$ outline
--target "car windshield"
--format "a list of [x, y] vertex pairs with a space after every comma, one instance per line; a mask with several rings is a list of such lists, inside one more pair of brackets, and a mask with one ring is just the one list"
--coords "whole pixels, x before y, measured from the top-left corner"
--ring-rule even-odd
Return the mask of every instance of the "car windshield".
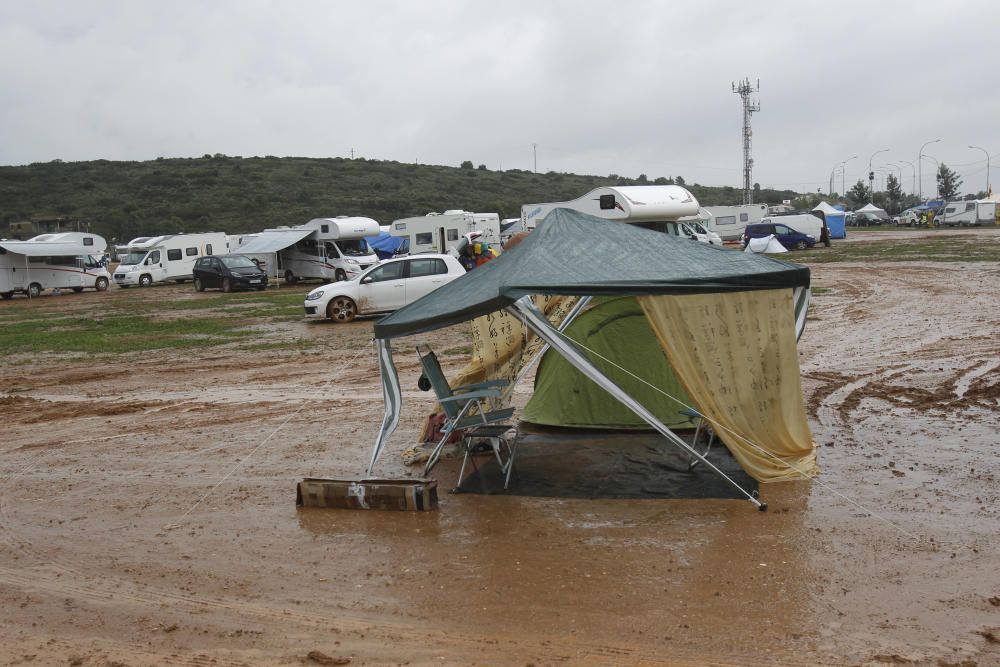
[[227, 268], [256, 268], [257, 266], [252, 260], [245, 256], [233, 255], [219, 256], [219, 258]]
[[120, 262], [121, 265], [136, 265], [141, 264], [142, 260], [146, 257], [146, 251], [130, 251]]
[[707, 230], [698, 222], [689, 222], [688, 224], [693, 228], [696, 233], [704, 234], [708, 234]]
[[365, 256], [373, 253], [364, 239], [346, 240], [337, 241], [336, 243], [343, 256]]

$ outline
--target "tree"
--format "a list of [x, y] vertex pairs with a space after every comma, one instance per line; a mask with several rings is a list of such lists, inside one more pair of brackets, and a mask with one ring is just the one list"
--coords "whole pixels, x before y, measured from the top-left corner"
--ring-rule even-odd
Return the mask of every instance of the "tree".
[[487, 171], [487, 168], [485, 164], [480, 164], [477, 168], [477, 170], [483, 171]]
[[677, 175], [679, 176], [674, 177], [674, 183], [681, 186], [685, 185], [685, 181], [682, 176]]
[[885, 192], [891, 202], [898, 202], [902, 199], [903, 195], [899, 182], [896, 176], [892, 174], [888, 174], [886, 180]]
[[648, 183], [648, 178], [646, 174], [640, 174], [636, 180], [638, 184], [643, 185], [647, 185]]
[[958, 194], [959, 189], [962, 184], [962, 179], [958, 178], [957, 174], [942, 162], [940, 165], [936, 176], [938, 188], [938, 196], [944, 200], [954, 199]]
[[754, 192], [760, 192], [761, 188], [761, 187], [758, 181], [753, 184], [753, 188]]
[[860, 178], [855, 185], [849, 190], [846, 196], [856, 205], [869, 200], [869, 189]]
[[470, 170], [474, 168], [472, 161], [468, 160], [461, 162], [461, 168], [464, 169], [470, 169]]

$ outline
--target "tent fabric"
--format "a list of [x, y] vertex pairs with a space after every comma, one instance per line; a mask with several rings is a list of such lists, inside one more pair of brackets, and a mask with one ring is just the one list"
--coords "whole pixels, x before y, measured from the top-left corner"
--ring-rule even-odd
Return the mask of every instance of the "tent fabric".
[[866, 212], [879, 213], [877, 212], [885, 213], [884, 209], [878, 207], [871, 203], [869, 203], [855, 212]]
[[672, 365], [698, 410], [712, 419], [717, 433], [747, 473], [760, 482], [785, 481], [818, 474], [813, 440], [807, 422], [795, 343], [794, 308], [792, 293], [786, 289], [729, 293], [670, 296], [643, 296], [638, 299]]
[[774, 234], [765, 237], [755, 238], [751, 238], [743, 252], [757, 254], [778, 254], [788, 252], [788, 250], [780, 243]]
[[381, 259], [385, 259], [391, 257], [401, 246], [405, 239], [402, 237], [393, 236], [386, 231], [382, 231], [376, 236], [367, 238], [366, 240], [370, 246]]
[[525, 295], [542, 294], [609, 296], [635, 296], [645, 294], [682, 294], [790, 288], [809, 285], [809, 271], [806, 267], [766, 257], [739, 253], [619, 222], [600, 219], [567, 209], [556, 209], [547, 215], [546, 221], [520, 243], [497, 258], [375, 323], [375, 338], [390, 338], [434, 330], [501, 310]]
[[825, 201], [823, 201], [811, 210], [822, 213], [828, 228], [831, 239], [841, 239], [846, 238], [846, 211], [842, 210], [830, 205]]
[[294, 244], [313, 233], [315, 229], [308, 229], [297, 228], [282, 230], [265, 230], [242, 246], [232, 251], [233, 254], [247, 255], [253, 254], [276, 253]]
[[[642, 309], [633, 297], [595, 300], [594, 305], [574, 320], [565, 331], [566, 336], [678, 399], [673, 400], [593, 354], [584, 352], [601, 371], [649, 410], [669, 428], [692, 428], [696, 425], [679, 411], [692, 403], [670, 365]], [[610, 400], [606, 391], [589, 380], [556, 351], [550, 349], [544, 355], [535, 376], [534, 393], [524, 409], [521, 421], [557, 427], [650, 430], [650, 425], [617, 401]]]

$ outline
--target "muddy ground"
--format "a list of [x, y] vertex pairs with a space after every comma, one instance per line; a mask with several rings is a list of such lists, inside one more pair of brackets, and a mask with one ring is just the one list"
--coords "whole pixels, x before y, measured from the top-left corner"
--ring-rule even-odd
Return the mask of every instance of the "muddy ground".
[[[799, 351], [809, 414], [823, 472], [819, 480], [764, 486], [767, 514], [737, 500], [606, 500], [448, 495], [457, 467], [453, 460], [437, 468], [442, 494], [439, 511], [425, 514], [300, 510], [294, 504], [295, 482], [306, 476], [359, 476], [365, 468], [382, 406], [368, 319], [347, 325], [293, 322], [268, 327], [269, 341], [320, 337], [343, 353], [318, 355], [303, 349], [248, 351], [230, 347], [120, 355], [107, 360], [65, 355], [11, 356], [0, 365], [0, 663], [104, 665], [530, 664], [793, 665], [1000, 665], [1000, 266], [994, 264], [818, 264], [813, 274], [817, 292]], [[398, 455], [414, 441], [431, 399], [416, 389], [415, 343], [426, 340], [445, 353], [446, 373], [460, 368], [468, 342], [462, 326], [401, 344], [397, 357], [404, 389], [404, 418], [377, 470], [384, 475], [417, 475]], [[108, 294], [59, 295], [67, 310], [83, 313], [107, 299], [138, 298], [113, 288]], [[189, 286], [150, 288], [149, 299], [193, 298]], [[38, 307], [20, 299], [0, 304], [0, 310]]]

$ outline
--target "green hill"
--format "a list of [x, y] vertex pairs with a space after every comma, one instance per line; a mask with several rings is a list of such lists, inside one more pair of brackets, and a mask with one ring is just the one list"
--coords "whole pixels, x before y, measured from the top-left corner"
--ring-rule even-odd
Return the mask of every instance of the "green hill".
[[[315, 217], [364, 214], [386, 224], [396, 219], [450, 208], [499, 213], [501, 218], [519, 216], [522, 203], [569, 200], [602, 185], [670, 183], [672, 179], [605, 177], [557, 173], [537, 174], [520, 170], [494, 171], [464, 163], [462, 168], [359, 159], [278, 157], [249, 158], [207, 155], [201, 158], [160, 159], [142, 162], [89, 161], [36, 163], [31, 165], [0, 167], [0, 235], [11, 221], [55, 215], [91, 222], [91, 231], [119, 241], [142, 235], [199, 231], [252, 232], [279, 225], [296, 225]], [[703, 205], [739, 204], [740, 190], [730, 187], [717, 188], [686, 184]], [[793, 191], [758, 191], [756, 200], [773, 202], [797, 197]]]

